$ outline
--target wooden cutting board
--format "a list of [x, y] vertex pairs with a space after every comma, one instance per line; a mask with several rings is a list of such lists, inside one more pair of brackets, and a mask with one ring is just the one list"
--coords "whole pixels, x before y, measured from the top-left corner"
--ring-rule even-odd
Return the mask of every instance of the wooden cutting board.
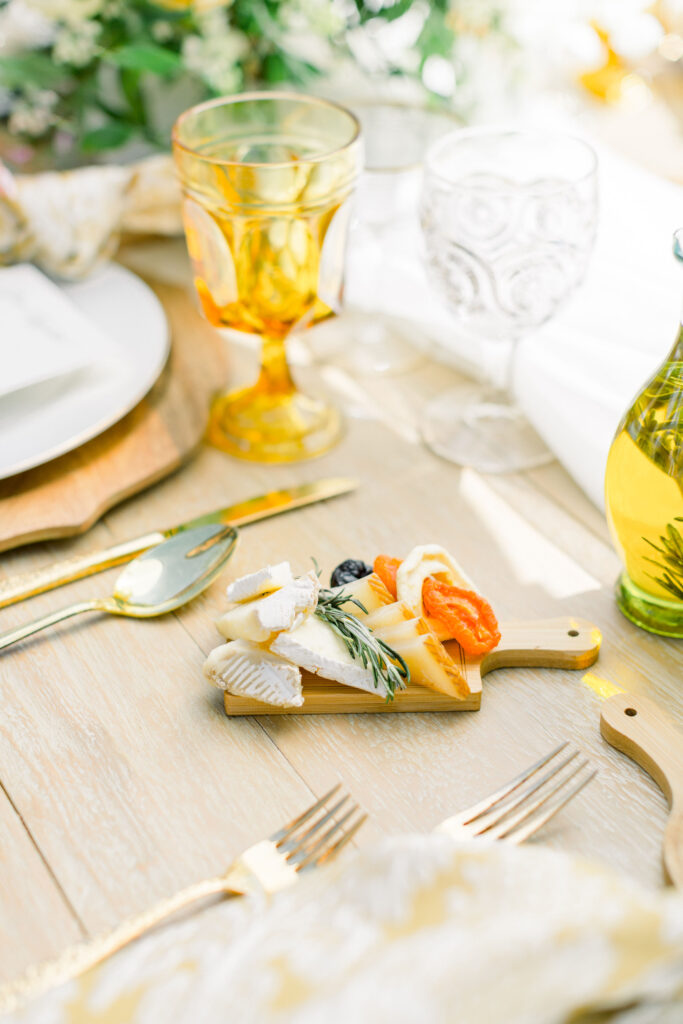
[[456, 641], [450, 641], [445, 644], [451, 656], [458, 663], [469, 684], [470, 696], [464, 700], [458, 700], [411, 683], [391, 701], [302, 672], [304, 703], [300, 708], [281, 708], [225, 693], [224, 700], [226, 713], [230, 716], [366, 712], [375, 713], [479, 710], [481, 703], [482, 677], [495, 669], [510, 667], [538, 667], [582, 670], [594, 663], [598, 657], [601, 641], [601, 632], [590, 623], [580, 619], [561, 618], [552, 620], [522, 623], [507, 623], [500, 626], [502, 637], [497, 649], [479, 659], [467, 659]]
[[32, 542], [75, 535], [88, 530], [109, 508], [169, 474], [190, 456], [204, 434], [211, 396], [226, 378], [224, 346], [220, 336], [201, 318], [185, 288], [150, 283], [164, 307], [169, 323], [172, 346], [169, 362], [154, 388], [127, 416], [104, 433], [74, 451], [44, 465], [0, 482], [0, 551]]

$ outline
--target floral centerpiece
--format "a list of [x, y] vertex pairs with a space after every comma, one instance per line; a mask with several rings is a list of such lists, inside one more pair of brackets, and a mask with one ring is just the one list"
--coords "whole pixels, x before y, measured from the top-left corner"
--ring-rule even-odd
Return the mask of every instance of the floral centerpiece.
[[4, 132], [0, 154], [9, 165], [35, 164], [37, 155], [53, 165], [89, 162], [107, 150], [122, 158], [137, 147], [168, 147], [170, 125], [179, 111], [203, 98], [257, 85], [311, 87], [313, 80], [355, 65], [376, 78], [408, 78], [421, 89], [457, 106], [485, 38], [508, 47], [499, 0], [265, 0], [0, 0], [0, 127]]

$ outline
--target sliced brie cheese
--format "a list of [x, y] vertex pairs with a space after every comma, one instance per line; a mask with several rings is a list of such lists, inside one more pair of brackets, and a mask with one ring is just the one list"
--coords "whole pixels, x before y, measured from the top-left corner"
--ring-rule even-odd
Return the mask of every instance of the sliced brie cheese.
[[275, 633], [298, 626], [316, 609], [320, 587], [319, 580], [313, 571], [304, 576], [297, 578], [270, 594], [257, 599], [236, 604], [217, 620], [217, 629], [229, 640], [242, 639], [260, 643], [268, 642]]
[[393, 604], [395, 599], [379, 577], [374, 573], [355, 581], [333, 588], [333, 592], [337, 593], [342, 591], [349, 596], [359, 601], [365, 607], [365, 612], [354, 603], [346, 602], [343, 607], [360, 619], [386, 605]]
[[210, 682], [234, 695], [249, 697], [267, 704], [283, 707], [300, 707], [303, 703], [301, 673], [296, 666], [247, 641], [235, 640], [213, 650], [205, 661], [204, 674]]
[[248, 603], [236, 604], [226, 612], [215, 622], [220, 633], [228, 640], [245, 640], [260, 643], [265, 643], [272, 637], [272, 630], [263, 627], [258, 618], [257, 611], [258, 601]]
[[305, 575], [297, 578], [273, 593], [255, 602], [256, 615], [261, 626], [272, 633], [296, 628], [316, 609], [320, 585], [317, 574], [311, 571]]
[[311, 616], [295, 629], [280, 633], [270, 645], [270, 650], [312, 673], [354, 688], [376, 694], [382, 698], [386, 697], [386, 689], [381, 679], [376, 686], [372, 671], [363, 667], [362, 662], [353, 658], [339, 635], [325, 622], [315, 616]]
[[407, 603], [416, 615], [424, 617], [425, 613], [422, 596], [422, 589], [425, 579], [431, 576], [461, 588], [473, 590], [474, 585], [447, 550], [438, 545], [423, 545], [414, 548], [398, 568], [396, 579], [398, 600]]
[[289, 563], [285, 561], [272, 566], [268, 565], [256, 572], [244, 576], [232, 582], [227, 588], [226, 594], [229, 600], [235, 602], [242, 602], [251, 600], [277, 590], [293, 581], [293, 577]]

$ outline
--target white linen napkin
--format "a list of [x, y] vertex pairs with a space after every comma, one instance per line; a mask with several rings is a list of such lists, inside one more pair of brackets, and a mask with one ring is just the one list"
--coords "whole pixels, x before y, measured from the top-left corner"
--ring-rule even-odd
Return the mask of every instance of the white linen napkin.
[[479, 840], [458, 846], [447, 835], [393, 837], [301, 878], [297, 885], [268, 901], [265, 897], [228, 901], [153, 932], [87, 974], [46, 993], [3, 1019], [14, 1024], [74, 1024], [87, 1021], [114, 1024], [256, 1024], [455, 1024], [595, 1024], [596, 1020], [631, 1021], [631, 1010], [642, 1024], [681, 1021], [683, 990], [683, 895], [679, 892], [647, 892], [599, 866], [545, 848]]
[[101, 334], [99, 330], [55, 284], [35, 267], [25, 264], [0, 270], [0, 333], [3, 371], [0, 375], [0, 403], [10, 395], [32, 397], [28, 393], [37, 386], [61, 378], [81, 379], [82, 371], [92, 371], [106, 358], [111, 358], [111, 345]]
[[[672, 233], [683, 223], [683, 189], [656, 177], [597, 145], [600, 162], [600, 211], [597, 243], [587, 276], [579, 292], [550, 323], [520, 343], [515, 366], [514, 388], [517, 399], [540, 435], [596, 505], [602, 507], [605, 460], [616, 426], [633, 397], [672, 346], [677, 325], [683, 278], [671, 254]], [[373, 244], [366, 231], [351, 234], [345, 299], [350, 307], [404, 318], [412, 322], [416, 338], [421, 338], [436, 356], [469, 372], [477, 372], [477, 348], [459, 333], [457, 321], [428, 276], [416, 205], [400, 222], [378, 230]]]

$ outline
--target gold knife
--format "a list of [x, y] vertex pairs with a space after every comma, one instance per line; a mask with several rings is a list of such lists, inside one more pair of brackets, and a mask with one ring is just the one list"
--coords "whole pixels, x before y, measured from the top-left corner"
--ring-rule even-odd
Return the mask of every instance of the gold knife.
[[165, 530], [155, 531], [99, 551], [63, 560], [46, 567], [15, 576], [0, 582], [0, 608], [79, 579], [122, 564], [177, 533], [203, 524], [220, 523], [240, 526], [347, 493], [358, 488], [358, 480], [340, 477], [323, 479], [299, 486], [271, 492], [198, 517]]

